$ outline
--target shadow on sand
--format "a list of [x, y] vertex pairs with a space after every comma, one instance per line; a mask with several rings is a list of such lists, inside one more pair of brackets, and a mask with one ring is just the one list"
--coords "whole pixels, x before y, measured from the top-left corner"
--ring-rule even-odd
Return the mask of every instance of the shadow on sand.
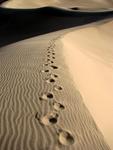
[[0, 11], [0, 47], [28, 38], [52, 32], [77, 26], [86, 24], [104, 19], [111, 18], [113, 17], [113, 12], [112, 10], [106, 11], [91, 12], [77, 10], [57, 8], [58, 7], [46, 7], [34, 9], [16, 9], [2, 8], [1, 6]]

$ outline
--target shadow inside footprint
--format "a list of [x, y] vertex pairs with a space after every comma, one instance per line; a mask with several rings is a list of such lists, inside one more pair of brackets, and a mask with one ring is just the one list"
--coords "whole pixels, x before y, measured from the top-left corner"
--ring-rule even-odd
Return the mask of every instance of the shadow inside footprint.
[[39, 120], [39, 113], [37, 112], [35, 116], [36, 119]]
[[50, 66], [54, 69], [58, 69], [58, 67], [53, 65]]
[[65, 131], [61, 130], [63, 131], [60, 131], [59, 136], [59, 140], [60, 144], [67, 146], [74, 144], [75, 141], [74, 138], [70, 132]]
[[51, 93], [47, 93], [47, 98], [52, 99], [53, 98], [53, 94]]
[[58, 121], [58, 117], [59, 117], [58, 113], [54, 112], [51, 112], [49, 113], [44, 116], [40, 117], [39, 121], [40, 121], [41, 124], [49, 126], [47, 125], [53, 125], [57, 123]]
[[54, 59], [55, 59], [55, 57], [51, 57]]
[[55, 83], [55, 79], [51, 78], [51, 79], [46, 80], [47, 83]]
[[53, 94], [52, 93], [48, 93], [46, 94], [41, 94], [43, 95], [39, 97], [39, 100], [44, 100], [53, 99]]
[[57, 123], [57, 119], [55, 118], [49, 118], [49, 122], [53, 124]]
[[64, 89], [60, 86], [55, 85], [54, 88], [56, 91], [61, 90], [62, 90]]
[[56, 78], [58, 78], [58, 75], [54, 74], [52, 76]]
[[47, 59], [47, 61], [50, 61], [50, 59]]
[[53, 104], [53, 108], [57, 111], [64, 110], [65, 109], [64, 105], [60, 104], [62, 103], [54, 102]]
[[48, 64], [43, 64], [43, 66], [48, 66]]
[[46, 70], [42, 70], [43, 74], [45, 71], [46, 73], [50, 71], [48, 69]]

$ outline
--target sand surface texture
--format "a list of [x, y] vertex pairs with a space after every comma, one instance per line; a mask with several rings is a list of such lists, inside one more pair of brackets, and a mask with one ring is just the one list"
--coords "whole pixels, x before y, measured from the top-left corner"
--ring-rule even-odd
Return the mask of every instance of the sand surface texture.
[[60, 149], [65, 150], [108, 150], [110, 149], [106, 143], [103, 136], [97, 127], [93, 119], [85, 105], [81, 95], [75, 87], [72, 79], [71, 78], [61, 50], [62, 48], [62, 44], [59, 40], [62, 32], [58, 32], [49, 34], [33, 38], [12, 44], [5, 47], [1, 48], [0, 55], [0, 71], [1, 75], [0, 80], [0, 112], [1, 116], [0, 127], [0, 149], [3, 150], [56, 150]]
[[[102, 9], [109, 8], [113, 8], [113, 0], [86, 0], [31, 0], [11, 0], [1, 4], [0, 9], [0, 82], [0, 150], [108, 150], [112, 149], [112, 138], [111, 134], [112, 128], [112, 98], [111, 89], [113, 88], [111, 84], [113, 68], [112, 63], [112, 53], [113, 55], [112, 46], [112, 30], [113, 22], [108, 22], [106, 31], [106, 24], [102, 24], [103, 22], [94, 23], [92, 26], [84, 26], [82, 30], [81, 27], [75, 27], [103, 19], [113, 17], [113, 13], [112, 9], [105, 9], [112, 11], [106, 12]], [[85, 13], [81, 12], [79, 13], [70, 9], [67, 10], [59, 9], [59, 7], [65, 7], [69, 8], [74, 7], [80, 7], [86, 10], [89, 9], [95, 9], [95, 12], [101, 8], [102, 13]], [[28, 10], [22, 8], [37, 8], [45, 6], [57, 6], [57, 8], [50, 7]], [[5, 9], [7, 8], [16, 8], [14, 9]], [[68, 34], [65, 37], [64, 34]], [[68, 29], [73, 27], [73, 29]]]
[[93, 117], [103, 134], [112, 149], [113, 149], [113, 116], [112, 118], [113, 110], [113, 77], [113, 33], [112, 29], [113, 25], [113, 21], [111, 20], [106, 23], [98, 24], [89, 27], [89, 26], [76, 30], [68, 34], [62, 38], [62, 40], [64, 47], [64, 54], [68, 66], [76, 85], [80, 91], [83, 97], [85, 103], [93, 116]]

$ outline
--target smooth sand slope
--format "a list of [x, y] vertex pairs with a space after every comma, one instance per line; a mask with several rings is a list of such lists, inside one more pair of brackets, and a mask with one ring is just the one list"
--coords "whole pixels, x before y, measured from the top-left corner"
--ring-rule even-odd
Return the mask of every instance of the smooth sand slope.
[[106, 143], [103, 136], [100, 132], [95, 123], [92, 117], [84, 104], [84, 101], [79, 91], [75, 87], [71, 78], [70, 73], [64, 61], [65, 60], [62, 54], [62, 44], [59, 39], [60, 39], [60, 35], [64, 34], [65, 31], [61, 32], [53, 33], [33, 38], [23, 41], [1, 48], [0, 55], [0, 71], [1, 75], [0, 82], [0, 115], [1, 113], [0, 122], [1, 123], [0, 130], [0, 149], [3, 150], [24, 150], [38, 150], [56, 150], [60, 149], [65, 150], [108, 150], [110, 149]]
[[66, 35], [62, 40], [64, 47], [64, 55], [71, 74], [75, 82], [75, 86], [77, 86], [81, 93], [83, 97], [85, 103], [92, 115], [95, 121], [102, 132], [106, 140], [112, 149], [113, 149], [113, 116], [112, 118], [113, 112], [113, 79], [113, 33], [112, 29], [113, 25], [113, 21], [109, 21], [108, 23], [100, 24], [96, 24], [90, 27], [85, 27], [81, 29], [77, 30], [74, 31]]
[[106, 8], [113, 7], [113, 1], [111, 0], [33, 0], [35, 1], [31, 0], [9, 0], [5, 2], [2, 5], [2, 7], [18, 8], [34, 8], [48, 6], [53, 6], [68, 7], [68, 8], [71, 7], [75, 7], [78, 6], [76, 7], [88, 8], [86, 7], [91, 8]]

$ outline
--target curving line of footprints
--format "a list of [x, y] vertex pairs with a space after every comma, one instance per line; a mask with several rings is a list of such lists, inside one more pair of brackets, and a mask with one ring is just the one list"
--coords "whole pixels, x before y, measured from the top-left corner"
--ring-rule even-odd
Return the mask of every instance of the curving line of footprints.
[[[58, 122], [59, 114], [59, 112], [65, 109], [65, 106], [62, 104], [54, 100], [54, 96], [52, 92], [47, 92], [49, 93], [43, 93], [39, 98], [40, 101], [49, 101], [49, 103], [52, 109], [52, 111], [43, 116], [42, 116], [37, 113], [36, 114], [35, 118], [43, 125], [47, 126], [54, 125]], [[49, 75], [46, 80], [46, 81], [49, 85], [50, 83], [55, 85], [53, 86], [54, 90], [59, 91], [63, 90], [64, 89], [60, 86], [55, 84], [56, 80], [57, 77], [58, 79], [58, 75], [53, 72], [53, 70], [59, 69], [58, 68], [55, 64], [54, 66], [55, 54], [55, 41], [57, 40], [57, 38], [53, 39], [50, 43], [50, 44], [47, 49], [47, 56], [46, 63], [42, 65], [45, 67], [51, 67], [52, 71], [48, 69], [48, 68], [41, 71], [43, 73], [50, 73], [46, 75]], [[75, 142], [74, 138], [70, 132], [66, 131], [61, 128], [59, 128], [57, 132], [58, 136], [58, 141], [61, 145], [65, 145], [66, 146], [71, 145]]]

